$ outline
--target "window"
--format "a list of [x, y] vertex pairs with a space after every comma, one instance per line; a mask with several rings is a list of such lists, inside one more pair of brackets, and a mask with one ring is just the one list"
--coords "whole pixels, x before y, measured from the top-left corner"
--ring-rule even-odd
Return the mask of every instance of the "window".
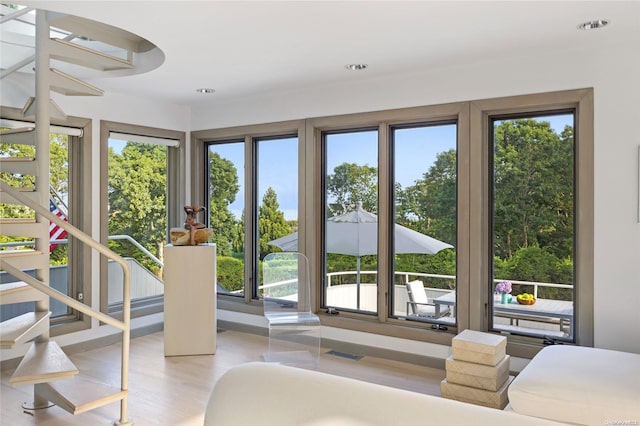
[[493, 303], [492, 328], [501, 331], [512, 331], [531, 335], [554, 336], [564, 340], [572, 340], [573, 333], [574, 289], [574, 194], [574, 113], [570, 111], [553, 115], [533, 116], [528, 114], [505, 117], [491, 116], [492, 174], [492, 214], [491, 219], [492, 277]]
[[329, 132], [323, 133], [326, 169], [325, 174], [325, 193], [324, 262], [325, 268], [324, 307], [370, 313], [377, 313], [378, 275], [378, 225], [377, 221], [378, 201], [378, 157], [377, 153], [378, 139], [377, 128], [351, 131]]
[[[107, 122], [101, 122], [103, 159], [102, 177], [107, 184], [102, 187], [103, 209], [105, 213], [101, 231], [103, 243], [126, 260], [131, 270], [131, 281], [130, 296], [134, 315], [159, 311], [163, 300], [163, 247], [169, 243], [169, 229], [173, 227], [183, 227], [184, 216], [175, 186], [180, 177], [181, 142], [184, 138], [182, 133]], [[120, 313], [122, 305], [122, 273], [118, 265], [103, 258], [101, 265], [101, 309], [106, 312]]]
[[[90, 120], [72, 117], [63, 122], [54, 120], [50, 130], [50, 199], [52, 211], [57, 211], [76, 227], [86, 232], [90, 232], [90, 203], [84, 201], [86, 192], [91, 188], [90, 164], [91, 154], [91, 131]], [[90, 275], [90, 262], [85, 261], [90, 257], [90, 249], [69, 236], [60, 228], [52, 227], [50, 231], [52, 240], [50, 246], [50, 285], [57, 290], [71, 297], [90, 303], [91, 298]], [[88, 327], [88, 321], [82, 319], [78, 313], [60, 302], [50, 299], [52, 335], [58, 335]], [[32, 127], [32, 123], [24, 122], [21, 111], [3, 107], [2, 127]], [[2, 143], [0, 149], [3, 155], [32, 157], [34, 147], [26, 145], [13, 145]], [[4, 306], [0, 308], [2, 320], [33, 310], [33, 302]], [[9, 175], [4, 172], [2, 177], [26, 187], [33, 186], [32, 178], [27, 175]], [[2, 217], [33, 217], [33, 211], [17, 211], [4, 203]], [[26, 243], [27, 248], [34, 239], [3, 237], [2, 245], [15, 248], [16, 244]], [[10, 276], [2, 273], [0, 279], [4, 282], [13, 280]]]
[[[593, 313], [593, 132], [592, 89], [570, 91], [308, 119], [299, 125], [301, 149], [298, 173], [300, 204], [296, 249], [310, 258], [315, 308], [325, 325], [446, 344], [459, 328], [511, 334], [510, 347], [520, 356], [528, 356], [548, 338], [592, 345]], [[223, 306], [227, 309], [259, 313], [255, 299], [253, 281], [259, 282], [258, 249], [257, 206], [271, 184], [254, 181], [265, 165], [256, 160], [263, 147], [254, 145], [260, 129], [282, 128], [281, 122], [262, 126], [194, 132], [196, 147], [235, 139], [245, 147], [245, 244], [252, 244], [252, 253], [245, 251], [244, 283], [245, 300]], [[534, 293], [540, 299], [555, 299], [571, 306], [571, 313], [550, 315], [546, 310], [529, 316], [523, 308], [508, 313], [495, 292], [496, 283], [504, 280], [512, 282], [511, 298], [521, 293]], [[194, 151], [194, 175], [203, 162], [204, 149]], [[530, 189], [523, 185], [523, 172], [534, 174]], [[347, 227], [360, 217], [369, 227]], [[210, 183], [194, 181], [195, 194]], [[517, 215], [527, 213], [527, 223], [516, 223]], [[407, 247], [406, 240], [417, 239], [419, 246]], [[522, 134], [516, 149], [512, 136]], [[353, 247], [353, 242], [363, 243], [366, 248]], [[537, 262], [547, 262], [547, 273]], [[527, 229], [517, 238], [514, 230]], [[535, 190], [523, 196], [522, 190]]]
[[[470, 221], [471, 251], [480, 253], [472, 263], [471, 297], [483, 301], [481, 305], [474, 307], [471, 319], [478, 322], [478, 327], [518, 336], [539, 342], [556, 340], [588, 345], [593, 344], [593, 132], [592, 90], [581, 90], [506, 98], [473, 102], [471, 111], [472, 157], [484, 158], [483, 164], [477, 164], [471, 186], [470, 208], [488, 219], [481, 221]], [[527, 293], [537, 300], [532, 306], [519, 303], [517, 296]], [[506, 287], [512, 291], [503, 296], [500, 292]]]
[[[250, 307], [260, 298], [262, 288], [261, 261], [266, 255], [273, 252], [298, 250], [299, 210], [299, 135], [301, 131], [297, 122], [266, 126], [252, 126], [214, 131], [193, 132], [192, 136], [194, 176], [201, 170], [203, 179], [192, 181], [192, 200], [204, 199], [208, 210], [208, 225], [215, 230], [211, 240], [217, 244], [217, 290], [221, 306], [228, 302], [248, 302], [249, 311], [258, 313]], [[203, 152], [206, 160], [202, 161]]]
[[[298, 250], [298, 139], [296, 135], [289, 137], [255, 138], [254, 142], [257, 156], [257, 166], [256, 170], [258, 218], [257, 234], [258, 246], [258, 258], [261, 262], [267, 254], [274, 252]], [[262, 274], [258, 271], [260, 282], [257, 295], [262, 295], [261, 287], [264, 283], [262, 279]]]
[[[451, 123], [413, 124], [391, 127], [390, 132], [392, 144], [394, 180], [393, 187], [394, 198], [393, 253], [394, 270], [392, 316], [414, 320], [427, 320], [455, 324], [456, 288], [457, 194], [457, 124]], [[415, 293], [408, 290], [407, 283], [419, 280]]]
[[215, 230], [211, 241], [216, 243], [218, 292], [238, 296], [244, 296], [245, 288], [244, 262], [245, 258], [245, 242], [244, 238], [245, 204], [244, 188], [245, 152], [244, 140], [237, 140], [212, 143], [208, 145], [208, 182], [207, 205], [209, 213], [208, 218], [208, 226]]

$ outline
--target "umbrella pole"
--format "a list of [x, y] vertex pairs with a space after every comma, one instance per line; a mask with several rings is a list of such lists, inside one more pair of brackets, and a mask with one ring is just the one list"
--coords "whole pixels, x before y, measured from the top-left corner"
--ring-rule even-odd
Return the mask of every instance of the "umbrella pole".
[[358, 255], [357, 260], [357, 310], [361, 309], [360, 308], [360, 258]]

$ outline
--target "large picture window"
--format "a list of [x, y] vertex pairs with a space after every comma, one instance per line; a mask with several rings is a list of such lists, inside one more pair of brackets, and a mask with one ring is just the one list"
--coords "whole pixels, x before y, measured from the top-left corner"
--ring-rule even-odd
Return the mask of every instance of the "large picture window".
[[[247, 303], [250, 311], [255, 313], [252, 305], [261, 297], [263, 288], [261, 269], [261, 261], [268, 253], [298, 250], [299, 214], [299, 123], [294, 122], [270, 126], [252, 126], [216, 131], [194, 132], [194, 157], [195, 171], [199, 170], [199, 164], [204, 164], [202, 175], [205, 179], [194, 180], [192, 199], [204, 199], [208, 212], [208, 225], [215, 230], [211, 241], [216, 244], [217, 258], [216, 285], [221, 304], [237, 302]], [[203, 152], [206, 156], [206, 161], [202, 162], [200, 157]]]
[[492, 280], [489, 287], [492, 292], [492, 329], [558, 338], [572, 341], [575, 322], [573, 317], [574, 307], [575, 186], [574, 179], [575, 116], [572, 110], [549, 115], [520, 114], [506, 117], [491, 117], [492, 208], [491, 223]]
[[245, 210], [245, 187], [244, 183], [245, 157], [245, 149], [244, 140], [232, 140], [208, 144], [208, 188], [206, 205], [208, 210], [208, 226], [215, 230], [211, 241], [216, 244], [217, 264], [217, 292], [239, 296], [244, 296], [244, 269], [245, 247], [244, 232]]
[[324, 262], [326, 275], [324, 290], [324, 306], [328, 308], [373, 313], [377, 312], [378, 278], [377, 274], [378, 254], [378, 171], [377, 160], [378, 133], [376, 128], [352, 131], [328, 132], [323, 134], [326, 170], [325, 175], [325, 193]]
[[413, 124], [391, 127], [394, 179], [393, 185], [394, 203], [393, 250], [394, 270], [392, 315], [413, 320], [424, 320], [455, 324], [456, 288], [457, 190], [457, 124], [453, 123]]
[[[169, 244], [169, 229], [173, 227], [183, 227], [184, 215], [182, 207], [184, 203], [177, 189], [180, 185], [184, 144], [184, 133], [120, 123], [101, 121], [102, 176], [101, 201], [105, 219], [101, 224], [101, 240], [126, 260], [131, 271], [131, 287], [132, 317], [161, 311], [164, 293], [163, 278], [163, 255], [165, 245]], [[122, 308], [122, 270], [115, 264], [101, 256], [101, 311], [118, 315]]]
[[[273, 199], [261, 174], [266, 164], [257, 160], [263, 148], [257, 129], [277, 130], [282, 123], [195, 132], [194, 169], [197, 173], [203, 155], [208, 156], [207, 140], [228, 141], [235, 137], [244, 145], [245, 191], [244, 229], [245, 263], [243, 279], [244, 300], [224, 307], [259, 314], [260, 256], [271, 241], [280, 250], [304, 252], [310, 259], [315, 310], [325, 325], [447, 344], [455, 331], [465, 328], [518, 336], [510, 341], [522, 356], [529, 356], [537, 345], [556, 340], [592, 345], [593, 303], [593, 103], [591, 88], [561, 92], [518, 96], [394, 110], [307, 119], [297, 125], [301, 136], [298, 172], [300, 221], [274, 240], [262, 241], [266, 226], [258, 221], [260, 203]], [[212, 183], [208, 180], [193, 181], [194, 195]], [[276, 190], [281, 219], [284, 199]], [[499, 292], [510, 286], [504, 302]], [[537, 302], [526, 306], [527, 293]]]

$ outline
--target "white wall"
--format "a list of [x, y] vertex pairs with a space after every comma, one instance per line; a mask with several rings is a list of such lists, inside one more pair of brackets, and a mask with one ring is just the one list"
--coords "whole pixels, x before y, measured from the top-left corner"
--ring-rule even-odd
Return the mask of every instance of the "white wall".
[[[368, 111], [569, 89], [593, 87], [595, 92], [595, 304], [595, 346], [640, 353], [640, 225], [638, 221], [638, 157], [640, 112], [637, 103], [640, 98], [640, 55], [637, 48], [640, 40], [636, 39], [623, 46], [611, 46], [592, 51], [568, 52], [560, 56], [527, 58], [525, 51], [519, 56], [494, 58], [458, 67], [369, 79], [364, 72], [362, 79], [347, 85], [321, 86], [284, 93], [276, 93], [193, 110], [177, 105], [165, 105], [117, 94], [94, 99], [55, 97], [56, 101], [68, 114], [94, 119], [93, 141], [97, 149], [99, 138], [99, 119], [185, 131]], [[406, 340], [400, 350], [439, 357], [445, 352], [436, 345], [415, 345]], [[21, 107], [27, 97], [15, 90], [2, 90], [1, 105]], [[369, 335], [366, 344], [378, 344], [382, 347], [398, 347], [398, 343], [385, 336]], [[334, 331], [331, 338], [361, 341], [362, 333]], [[99, 182], [97, 176], [99, 160], [96, 148], [94, 159], [94, 194], [98, 194]], [[75, 343], [86, 338], [87, 332], [64, 337], [65, 344]], [[96, 278], [92, 294], [99, 294]], [[97, 195], [93, 203], [96, 216], [98, 205]], [[97, 236], [97, 216], [93, 234]], [[3, 358], [12, 358], [11, 354], [3, 353]]]
[[595, 249], [594, 276], [595, 280], [594, 335], [596, 346], [640, 353], [640, 226], [638, 222], [638, 168], [640, 102], [640, 40], [630, 40], [627, 45], [610, 46], [591, 51], [566, 52], [562, 55], [531, 58], [523, 51], [521, 56], [491, 58], [481, 63], [467, 64], [459, 67], [418, 72], [372, 79], [363, 78], [348, 85], [315, 87], [304, 90], [272, 94], [213, 106], [209, 108], [193, 109], [191, 125], [194, 130], [404, 107], [590, 87], [594, 88], [595, 110]]

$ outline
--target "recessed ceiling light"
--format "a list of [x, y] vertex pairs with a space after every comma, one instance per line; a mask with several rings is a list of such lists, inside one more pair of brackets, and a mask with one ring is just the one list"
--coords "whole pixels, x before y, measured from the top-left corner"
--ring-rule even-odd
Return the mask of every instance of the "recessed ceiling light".
[[369, 66], [366, 64], [347, 64], [349, 65], [345, 65], [345, 67], [347, 70], [356, 71], [363, 70], [367, 68]]
[[215, 92], [215, 89], [209, 88], [200, 88], [195, 90], [199, 93], [206, 94], [211, 94]]
[[601, 19], [599, 20], [595, 20], [589, 21], [582, 23], [577, 26], [577, 29], [584, 30], [596, 29], [601, 28], [609, 24], [610, 21], [605, 19]]

